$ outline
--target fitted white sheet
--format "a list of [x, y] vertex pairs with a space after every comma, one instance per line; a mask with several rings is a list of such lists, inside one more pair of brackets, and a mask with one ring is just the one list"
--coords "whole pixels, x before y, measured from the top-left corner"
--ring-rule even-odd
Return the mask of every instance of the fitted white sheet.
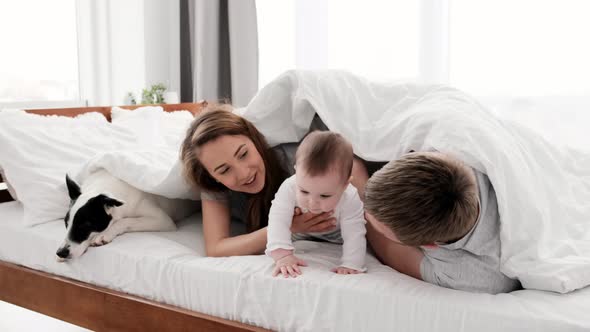
[[340, 260], [340, 247], [332, 244], [301, 241], [296, 243], [297, 249], [310, 266], [304, 269], [304, 275], [296, 279], [272, 278], [271, 273], [271, 259], [264, 256], [217, 258], [204, 258], [200, 218], [198, 214], [180, 223], [179, 231], [163, 233], [130, 233], [122, 235], [106, 246], [91, 249], [81, 258], [68, 263], [56, 263], [55, 251], [63, 239], [65, 228], [63, 222], [53, 222], [29, 228], [22, 225], [22, 208], [18, 202], [0, 203], [0, 259], [26, 266], [204, 313], [276, 330], [291, 331], [373, 331], [386, 330], [413, 331], [517, 331], [522, 329], [544, 331], [590, 331], [590, 287], [564, 295], [542, 291], [526, 290], [500, 295], [474, 294], [436, 287], [400, 274], [381, 264], [371, 256], [367, 257], [368, 274], [341, 276], [328, 271]]

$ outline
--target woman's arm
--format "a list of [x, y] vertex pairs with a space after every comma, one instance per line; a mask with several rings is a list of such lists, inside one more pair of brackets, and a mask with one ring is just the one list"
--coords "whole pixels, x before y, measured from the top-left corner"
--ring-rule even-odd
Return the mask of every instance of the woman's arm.
[[[206, 255], [212, 257], [218, 257], [261, 254], [265, 251], [267, 240], [267, 227], [247, 234], [230, 237], [230, 212], [228, 207], [225, 202], [221, 201], [202, 199], [203, 230], [205, 243]], [[325, 213], [318, 215], [314, 215], [310, 213], [301, 214], [300, 212], [294, 215], [292, 223], [291, 231], [304, 233], [326, 231], [335, 227], [335, 220], [330, 213]]]
[[230, 237], [230, 211], [225, 202], [205, 199], [202, 202], [203, 228], [206, 252], [207, 256], [216, 257], [234, 256], [259, 254], [263, 252], [266, 246], [267, 236], [267, 231], [265, 227], [261, 229], [247, 234]]

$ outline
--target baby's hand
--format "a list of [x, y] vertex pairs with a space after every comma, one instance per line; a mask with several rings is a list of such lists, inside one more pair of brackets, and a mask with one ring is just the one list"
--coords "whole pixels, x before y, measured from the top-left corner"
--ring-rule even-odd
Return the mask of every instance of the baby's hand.
[[307, 266], [306, 262], [291, 254], [281, 258], [275, 262], [275, 267], [273, 271], [273, 276], [278, 276], [276, 275], [282, 274], [286, 279], [290, 276], [294, 278], [298, 275], [302, 274], [301, 270], [298, 266]]
[[338, 274], [358, 274], [363, 272], [357, 270], [345, 267], [339, 266], [341, 267], [337, 267], [330, 270]]

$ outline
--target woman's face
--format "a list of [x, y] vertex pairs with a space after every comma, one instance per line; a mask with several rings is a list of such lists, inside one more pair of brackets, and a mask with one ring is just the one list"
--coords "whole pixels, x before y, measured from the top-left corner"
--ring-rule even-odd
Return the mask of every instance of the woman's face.
[[262, 158], [251, 139], [242, 135], [232, 136], [226, 135], [211, 141], [200, 147], [199, 160], [214, 179], [233, 191], [255, 194], [260, 192], [264, 188], [265, 182], [265, 166]]

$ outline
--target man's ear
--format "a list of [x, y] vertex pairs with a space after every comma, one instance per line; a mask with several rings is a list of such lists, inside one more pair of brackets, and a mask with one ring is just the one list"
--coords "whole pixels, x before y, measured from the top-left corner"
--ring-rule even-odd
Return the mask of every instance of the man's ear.
[[68, 191], [69, 196], [71, 200], [75, 200], [81, 195], [81, 191], [79, 185], [74, 181], [70, 178], [68, 174], [66, 174], [66, 183]]

